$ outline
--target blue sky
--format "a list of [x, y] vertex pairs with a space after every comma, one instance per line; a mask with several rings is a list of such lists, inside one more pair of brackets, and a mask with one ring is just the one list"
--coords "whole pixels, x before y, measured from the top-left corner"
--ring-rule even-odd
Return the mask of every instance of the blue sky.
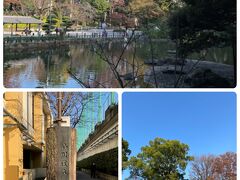
[[[123, 117], [122, 124], [123, 138], [129, 142], [132, 153], [131, 155], [135, 155], [140, 152], [141, 147], [148, 144], [149, 141], [157, 137], [168, 139], [176, 139], [190, 146], [190, 155], [197, 156], [205, 154], [219, 154], [229, 151], [236, 152], [236, 93], [166, 93], [162, 92], [158, 93], [123, 93]], [[124, 171], [123, 177], [127, 177], [128, 172]]]

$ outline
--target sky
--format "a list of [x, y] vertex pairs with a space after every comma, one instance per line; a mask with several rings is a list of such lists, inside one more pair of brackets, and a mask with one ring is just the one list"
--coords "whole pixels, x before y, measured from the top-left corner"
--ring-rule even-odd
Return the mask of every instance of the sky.
[[[175, 139], [180, 141], [189, 145], [190, 149], [189, 154], [193, 156], [197, 156], [209, 154], [222, 154], [228, 151], [236, 152], [236, 97], [235, 93], [190, 93], [192, 92], [184, 93], [166, 93], [162, 92], [156, 93], [137, 93], [123, 93], [123, 110], [122, 130], [123, 138], [129, 142], [129, 147], [132, 152], [131, 156], [139, 153], [142, 146], [148, 145], [149, 141], [159, 137], [167, 139]], [[123, 178], [128, 177], [128, 171], [124, 171]], [[186, 170], [188, 175], [189, 165]]]

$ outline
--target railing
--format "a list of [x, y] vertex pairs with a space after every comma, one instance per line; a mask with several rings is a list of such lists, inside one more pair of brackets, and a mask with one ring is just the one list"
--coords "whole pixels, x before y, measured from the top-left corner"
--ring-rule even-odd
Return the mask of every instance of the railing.
[[51, 36], [16, 36], [4, 37], [4, 44], [11, 43], [16, 43], [31, 42], [42, 42], [51, 41], [58, 40], [62, 39], [62, 37], [54, 35], [49, 35]]
[[[40, 42], [44, 42], [60, 40], [73, 40], [92, 39], [122, 39], [127, 36], [125, 32], [104, 31], [97, 30], [95, 31], [85, 31], [67, 32], [65, 36], [62, 36], [54, 34], [50, 35], [34, 36], [10, 36], [4, 37], [4, 44], [23, 43]], [[135, 34], [137, 36], [143, 35], [141, 31], [136, 31]], [[132, 33], [131, 31], [129, 32], [128, 33], [128, 37], [130, 37]]]
[[[78, 38], [82, 39], [83, 38], [115, 38], [119, 38], [130, 37], [132, 35], [132, 31], [128, 31], [127, 34], [123, 31], [119, 31], [107, 30], [105, 31], [101, 29], [93, 29], [89, 31], [77, 31], [67, 32], [67, 37]], [[142, 32], [140, 31], [136, 31], [133, 33], [137, 36], [143, 35], [142, 34]]]
[[96, 147], [100, 144], [102, 144], [108, 140], [113, 138], [113, 137], [117, 136], [118, 132], [118, 124], [115, 124], [115, 125], [108, 130], [108, 131], [103, 134], [98, 138], [90, 145], [88, 150], [94, 149]]
[[124, 38], [125, 34], [126, 33], [120, 32], [107, 32], [105, 33], [100, 31], [96, 32], [89, 32], [85, 31], [81, 31], [79, 32], [69, 32], [67, 33], [67, 37], [73, 38], [76, 39], [74, 38], [87, 39], [91, 38], [94, 39], [109, 38], [113, 39], [111, 38]]

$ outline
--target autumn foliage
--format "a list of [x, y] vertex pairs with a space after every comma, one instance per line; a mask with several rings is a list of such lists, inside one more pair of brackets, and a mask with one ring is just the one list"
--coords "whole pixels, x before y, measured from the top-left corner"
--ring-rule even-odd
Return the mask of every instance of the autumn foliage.
[[196, 157], [191, 167], [190, 179], [195, 180], [205, 179], [206, 180], [236, 180], [237, 178], [237, 158], [236, 153], [230, 152], [225, 152], [227, 153], [218, 156], [210, 155], [198, 157]]

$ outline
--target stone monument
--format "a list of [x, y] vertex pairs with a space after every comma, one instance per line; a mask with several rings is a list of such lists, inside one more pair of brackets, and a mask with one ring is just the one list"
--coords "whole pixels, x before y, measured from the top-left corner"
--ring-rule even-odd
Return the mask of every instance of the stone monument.
[[47, 168], [47, 180], [76, 180], [76, 130], [70, 127], [70, 117], [61, 117], [61, 115], [59, 112], [58, 118], [59, 119], [54, 122], [53, 126], [47, 129], [46, 142], [46, 148]]

